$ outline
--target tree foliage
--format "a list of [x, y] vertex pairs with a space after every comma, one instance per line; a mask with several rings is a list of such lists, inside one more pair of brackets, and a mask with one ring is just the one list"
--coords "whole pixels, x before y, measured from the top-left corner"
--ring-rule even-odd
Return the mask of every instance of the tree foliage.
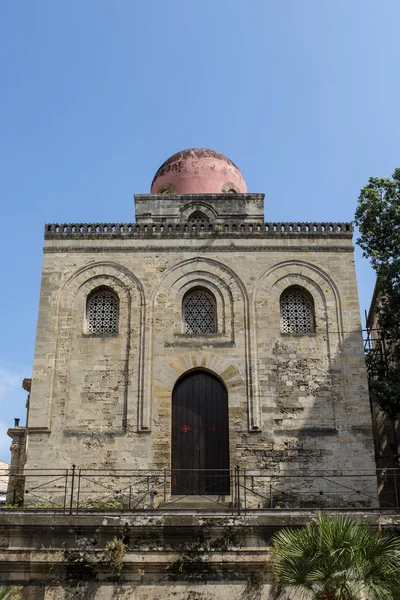
[[281, 529], [272, 539], [273, 546], [272, 565], [277, 589], [315, 600], [392, 600], [394, 594], [400, 593], [400, 538], [392, 533], [371, 530], [365, 525], [360, 525], [346, 516], [332, 517], [319, 512], [316, 523], [312, 522], [300, 529]]
[[357, 242], [363, 250], [363, 255], [368, 258], [377, 275], [379, 294], [379, 301], [376, 307], [380, 334], [390, 355], [382, 358], [376, 367], [377, 377], [371, 384], [371, 391], [374, 399], [388, 416], [393, 419], [400, 414], [400, 250], [400, 169], [396, 169], [392, 178], [370, 178], [368, 185], [361, 189], [354, 221], [361, 232]]

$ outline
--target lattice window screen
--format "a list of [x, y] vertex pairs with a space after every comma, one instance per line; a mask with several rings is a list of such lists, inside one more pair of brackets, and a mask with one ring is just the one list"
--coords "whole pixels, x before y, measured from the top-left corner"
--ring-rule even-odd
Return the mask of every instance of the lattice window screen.
[[102, 290], [93, 294], [89, 299], [87, 303], [87, 312], [86, 317], [87, 329], [87, 333], [105, 335], [113, 334], [118, 332], [118, 298], [113, 292], [106, 290]]
[[309, 296], [300, 290], [294, 288], [289, 290], [282, 295], [280, 304], [281, 308], [281, 330], [285, 333], [308, 333], [314, 331], [314, 313], [312, 300]]
[[211, 334], [217, 332], [216, 317], [216, 305], [215, 300], [212, 295], [202, 290], [195, 290], [186, 296], [183, 303], [183, 309], [184, 331], [192, 335]]
[[188, 222], [193, 225], [195, 224], [204, 225], [208, 224], [209, 223], [209, 219], [208, 218], [205, 214], [200, 211], [196, 211], [190, 215], [188, 219]]

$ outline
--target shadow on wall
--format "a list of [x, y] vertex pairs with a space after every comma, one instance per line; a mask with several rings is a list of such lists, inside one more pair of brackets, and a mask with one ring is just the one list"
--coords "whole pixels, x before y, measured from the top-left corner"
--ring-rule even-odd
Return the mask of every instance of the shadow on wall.
[[[233, 508], [262, 509], [378, 507], [378, 483], [382, 507], [396, 506], [396, 498], [387, 494], [387, 489], [396, 482], [391, 472], [384, 471], [377, 477], [374, 464], [372, 430], [364, 360], [360, 350], [361, 334], [354, 333], [346, 336], [343, 346], [330, 361], [316, 351], [312, 354], [313, 338], [304, 338], [304, 347], [299, 350], [300, 336], [282, 336], [272, 350], [268, 366], [269, 397], [266, 393], [262, 405], [264, 422], [272, 424], [259, 433], [243, 433], [243, 443], [238, 443], [236, 459], [240, 465], [240, 469], [231, 474]], [[155, 508], [164, 500], [163, 489], [170, 489], [169, 472], [149, 470], [147, 474], [133, 470], [122, 477], [108, 473], [93, 474], [68, 471], [66, 476], [65, 470], [60, 470], [59, 479], [45, 474], [35, 483], [36, 489], [26, 482], [30, 501], [36, 505], [51, 502], [58, 508], [117, 510], [123, 508], [128, 510], [142, 507]]]
[[[273, 391], [270, 402], [262, 402], [264, 423], [271, 423], [270, 431], [265, 425], [262, 433], [249, 435], [240, 459], [242, 465], [256, 464], [256, 469], [245, 469], [242, 474], [247, 507], [260, 508], [378, 507], [378, 483], [380, 491], [393, 480], [393, 473], [385, 472], [376, 477], [372, 430], [366, 371], [363, 356], [361, 334], [357, 332], [345, 336], [343, 345], [331, 360], [312, 353], [310, 347], [306, 353], [298, 350], [299, 336], [284, 336], [273, 348], [268, 369], [268, 382]], [[382, 498], [387, 507], [396, 505], [395, 498]]]

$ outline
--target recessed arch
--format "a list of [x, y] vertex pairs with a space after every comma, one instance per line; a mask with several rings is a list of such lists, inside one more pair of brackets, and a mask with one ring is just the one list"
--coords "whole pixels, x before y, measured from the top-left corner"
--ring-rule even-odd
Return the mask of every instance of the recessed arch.
[[[250, 334], [251, 328], [250, 324], [249, 299], [247, 290], [241, 279], [232, 268], [214, 259], [196, 256], [177, 263], [164, 272], [158, 284], [153, 291], [151, 302], [151, 313], [150, 320], [151, 328], [149, 353], [152, 355], [157, 323], [157, 315], [162, 313], [165, 309], [167, 300], [173, 290], [175, 290], [177, 281], [181, 280], [183, 284], [196, 279], [197, 274], [201, 273], [203, 279], [209, 278], [213, 282], [220, 282], [221, 290], [226, 289], [231, 298], [230, 302], [232, 306], [232, 318], [241, 322], [241, 333], [243, 337], [243, 345], [245, 360], [245, 396], [247, 404], [248, 426], [250, 432], [261, 431], [261, 421], [259, 387], [256, 361], [253, 361], [253, 348]], [[149, 390], [147, 402], [150, 406], [153, 392], [149, 385]], [[152, 360], [150, 367], [153, 371], [155, 367]], [[152, 374], [149, 379], [153, 380]]]
[[191, 202], [182, 207], [180, 211], [180, 221], [181, 223], [189, 221], [190, 216], [196, 213], [201, 213], [207, 218], [209, 222], [213, 222], [218, 218], [218, 214], [214, 207], [209, 204], [205, 202], [200, 200], [196, 200], [195, 202]]
[[[97, 288], [105, 287], [114, 291], [123, 302], [124, 307], [121, 314], [121, 304], [119, 317], [122, 313], [126, 341], [125, 362], [128, 373], [130, 361], [135, 360], [138, 375], [135, 385], [130, 388], [126, 387], [124, 415], [124, 427], [129, 419], [137, 421], [139, 430], [149, 431], [150, 427], [150, 417], [143, 402], [144, 387], [143, 383], [144, 373], [144, 361], [146, 304], [143, 287], [140, 280], [128, 269], [112, 261], [102, 261], [85, 265], [74, 272], [63, 283], [58, 294], [56, 311], [54, 323], [54, 336], [53, 359], [49, 384], [48, 399], [48, 426], [50, 427], [53, 419], [54, 401], [56, 395], [57, 381], [60, 375], [59, 362], [61, 358], [61, 343], [65, 348], [70, 348], [70, 327], [65, 327], [65, 323], [72, 323], [72, 313], [76, 308], [75, 304], [78, 300], [80, 314], [84, 317], [87, 296]], [[137, 344], [140, 349], [138, 356], [133, 359], [130, 348], [130, 342], [131, 338], [137, 338]], [[131, 324], [131, 306], [134, 306], [137, 313]], [[63, 362], [70, 359], [62, 358]]]
[[[315, 304], [316, 326], [317, 330], [321, 331], [325, 330], [329, 338], [329, 333], [337, 336], [337, 344], [341, 344], [343, 340], [343, 330], [342, 307], [340, 294], [336, 284], [328, 274], [318, 266], [303, 260], [287, 260], [272, 266], [262, 274], [258, 280], [254, 290], [252, 304], [256, 320], [260, 318], [260, 309], [268, 309], [275, 303], [279, 303], [279, 297], [283, 290], [291, 285], [302, 285], [312, 296]], [[331, 320], [329, 324], [327, 318], [328, 310]], [[320, 327], [317, 319], [321, 319]]]

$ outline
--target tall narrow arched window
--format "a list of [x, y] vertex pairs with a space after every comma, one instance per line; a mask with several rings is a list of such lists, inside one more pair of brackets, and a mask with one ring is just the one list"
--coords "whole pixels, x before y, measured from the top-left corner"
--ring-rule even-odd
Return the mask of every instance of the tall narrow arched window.
[[193, 335], [205, 335], [212, 334], [217, 332], [216, 303], [214, 296], [209, 292], [201, 288], [197, 288], [187, 293], [183, 300], [183, 320], [184, 332]]
[[109, 335], [118, 333], [119, 302], [118, 297], [112, 290], [106, 288], [99, 288], [88, 296], [86, 308], [86, 331], [88, 334]]
[[282, 293], [280, 301], [281, 327], [282, 333], [294, 333], [301, 334], [315, 332], [314, 304], [312, 297], [307, 291], [300, 287], [296, 286], [292, 286]]

